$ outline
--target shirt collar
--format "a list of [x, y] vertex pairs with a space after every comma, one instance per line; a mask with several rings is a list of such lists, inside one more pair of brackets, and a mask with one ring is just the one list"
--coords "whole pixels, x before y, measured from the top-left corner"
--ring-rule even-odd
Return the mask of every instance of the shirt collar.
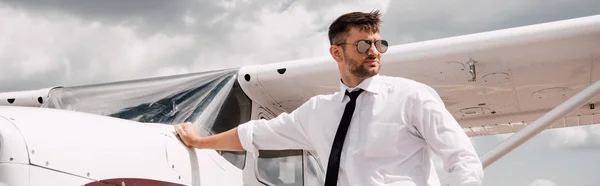
[[357, 86], [353, 88], [351, 88], [347, 86], [340, 80], [340, 93], [337, 98], [340, 102], [342, 102], [345, 95], [345, 91], [348, 90], [351, 92], [357, 88], [360, 88], [368, 92], [375, 93], [373, 94], [377, 94], [380, 92], [380, 88], [381, 80], [379, 75], [378, 74], [374, 76], [366, 79]]

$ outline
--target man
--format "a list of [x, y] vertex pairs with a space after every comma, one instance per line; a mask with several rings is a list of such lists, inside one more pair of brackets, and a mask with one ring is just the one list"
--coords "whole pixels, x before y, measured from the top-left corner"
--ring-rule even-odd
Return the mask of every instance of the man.
[[271, 120], [259, 120], [251, 121], [224, 133], [202, 138], [198, 134], [196, 127], [189, 123], [174, 126], [185, 144], [192, 147], [222, 150], [246, 150], [252, 153], [257, 153], [257, 149], [298, 149], [315, 150], [326, 169], [326, 186], [339, 185], [408, 185], [413, 186], [440, 185], [431, 157], [433, 152], [440, 156], [449, 175], [448, 181], [449, 185], [481, 185], [483, 177], [482, 165], [469, 139], [457, 122], [447, 110], [439, 96], [431, 87], [408, 79], [378, 75], [381, 63], [381, 54], [387, 52], [388, 43], [380, 39], [379, 28], [381, 22], [379, 11], [368, 13], [354, 12], [343, 15], [334, 21], [329, 28], [330, 54], [337, 63], [341, 77], [340, 92], [328, 95], [321, 95], [313, 97], [291, 113], [284, 113]]

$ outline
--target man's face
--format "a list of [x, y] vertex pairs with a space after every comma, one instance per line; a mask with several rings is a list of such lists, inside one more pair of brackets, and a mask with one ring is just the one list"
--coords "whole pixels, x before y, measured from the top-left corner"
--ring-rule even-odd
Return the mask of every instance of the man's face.
[[356, 44], [361, 40], [366, 40], [374, 42], [381, 39], [379, 33], [372, 33], [365, 31], [361, 31], [357, 28], [352, 28], [348, 34], [345, 43], [346, 43], [343, 50], [344, 60], [347, 72], [357, 77], [362, 78], [366, 78], [371, 77], [378, 74], [379, 70], [381, 66], [381, 53], [376, 49], [375, 44], [372, 44], [370, 48], [364, 53], [359, 53], [358, 49]]

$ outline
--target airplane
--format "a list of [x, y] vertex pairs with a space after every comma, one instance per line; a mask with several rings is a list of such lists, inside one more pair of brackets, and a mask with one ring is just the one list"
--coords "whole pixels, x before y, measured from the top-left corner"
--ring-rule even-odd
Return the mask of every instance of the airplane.
[[[337, 67], [330, 56], [313, 58], [178, 75], [68, 87], [59, 86], [33, 90], [0, 93], [0, 185], [83, 185], [87, 186], [120, 185], [322, 185], [324, 177], [323, 165], [319, 161], [319, 153], [298, 149], [261, 151], [257, 154], [187, 148], [175, 135], [172, 124], [192, 122], [199, 127], [203, 136], [223, 132], [249, 120], [273, 118], [282, 113], [292, 111], [312, 96], [339, 91], [339, 77]], [[600, 118], [595, 116], [595, 106], [599, 100], [596, 96], [600, 91], [600, 15], [592, 16], [392, 46], [383, 56], [380, 74], [408, 78], [430, 85], [437, 91], [447, 107], [470, 137], [513, 133], [510, 137], [493, 149], [480, 155], [485, 168], [545, 129], [597, 124]]]

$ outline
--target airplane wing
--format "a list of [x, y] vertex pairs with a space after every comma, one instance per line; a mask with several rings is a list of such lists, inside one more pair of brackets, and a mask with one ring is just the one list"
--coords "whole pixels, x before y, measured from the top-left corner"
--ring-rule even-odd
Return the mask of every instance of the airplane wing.
[[[395, 46], [390, 48], [382, 57], [382, 66], [380, 74], [408, 78], [430, 85], [439, 93], [449, 110], [459, 122], [469, 136], [489, 135], [516, 132], [596, 81], [600, 80], [600, 15], [581, 18], [455, 37]], [[246, 67], [241, 68], [238, 78], [242, 86], [252, 100], [279, 112], [291, 111], [313, 95], [331, 93], [339, 90], [339, 75], [336, 63], [329, 57], [325, 57]], [[563, 127], [599, 123], [600, 117], [594, 117], [596, 98], [552, 126]]]

